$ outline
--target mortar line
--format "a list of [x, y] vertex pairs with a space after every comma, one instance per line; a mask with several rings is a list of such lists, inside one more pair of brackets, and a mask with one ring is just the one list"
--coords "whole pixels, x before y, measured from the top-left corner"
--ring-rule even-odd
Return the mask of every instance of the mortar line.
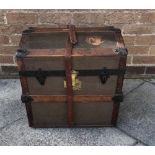
[[15, 120], [12, 122], [8, 124], [7, 124], [4, 126], [0, 128], [0, 132], [5, 128], [8, 126], [12, 125], [12, 124], [17, 122], [23, 119], [23, 117], [20, 117], [22, 118], [17, 118], [19, 119]]
[[145, 81], [143, 82], [128, 92], [129, 93], [124, 94], [124, 97], [131, 93], [135, 90], [137, 89], [145, 83]]
[[144, 81], [153, 85], [155, 85], [155, 83], [148, 80], [143, 79], [143, 81]]
[[128, 136], [136, 140], [135, 145], [133, 144], [134, 147], [137, 143], [138, 145], [138, 142], [142, 143], [143, 145], [147, 146], [149, 145], [143, 142], [137, 138], [128, 133], [122, 129], [117, 126], [116, 127], [116, 128]]
[[1, 141], [6, 145], [4, 146], [9, 146], [9, 143], [4, 139], [3, 134], [1, 137], [0, 135]]

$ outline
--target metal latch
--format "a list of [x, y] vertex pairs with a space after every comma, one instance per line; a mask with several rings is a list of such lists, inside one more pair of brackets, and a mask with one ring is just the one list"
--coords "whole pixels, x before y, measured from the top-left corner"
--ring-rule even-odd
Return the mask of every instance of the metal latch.
[[101, 72], [99, 76], [102, 83], [103, 84], [105, 84], [107, 80], [110, 76], [109, 72], [106, 67], [104, 67]]
[[[78, 72], [74, 70], [72, 70], [72, 76], [71, 74], [72, 80], [72, 86], [73, 90], [80, 90], [81, 88], [81, 82], [78, 78]], [[66, 80], [64, 80], [64, 88], [67, 88], [66, 84]]]

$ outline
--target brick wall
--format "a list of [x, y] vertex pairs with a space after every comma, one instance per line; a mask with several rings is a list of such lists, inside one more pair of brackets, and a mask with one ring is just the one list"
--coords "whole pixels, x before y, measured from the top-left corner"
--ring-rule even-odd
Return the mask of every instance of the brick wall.
[[21, 36], [21, 32], [25, 29], [30, 26], [39, 26], [62, 27], [69, 23], [74, 24], [77, 26], [107, 26], [112, 25], [118, 28], [121, 28], [125, 41], [127, 47], [129, 51], [127, 65], [130, 66], [128, 70], [130, 72], [142, 74], [148, 73], [155, 73], [155, 14], [155, 10], [0, 10], [0, 62], [1, 70], [4, 71], [11, 71], [11, 69], [7, 66], [15, 66], [15, 62], [14, 57], [16, 50], [18, 47], [19, 41]]

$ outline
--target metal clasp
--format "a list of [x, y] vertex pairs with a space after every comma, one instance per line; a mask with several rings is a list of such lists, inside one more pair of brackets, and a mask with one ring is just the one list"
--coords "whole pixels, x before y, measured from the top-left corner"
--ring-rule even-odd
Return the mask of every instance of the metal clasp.
[[36, 74], [36, 78], [41, 85], [44, 85], [45, 84], [46, 76], [44, 72], [43, 72], [41, 68], [39, 68]]
[[[72, 70], [72, 76], [71, 74], [72, 80], [72, 86], [73, 90], [80, 90], [81, 88], [81, 82], [78, 78], [78, 72], [74, 70]], [[68, 87], [66, 85], [66, 80], [64, 80], [64, 88]]]
[[105, 84], [108, 79], [110, 76], [108, 71], [106, 67], [104, 67], [101, 72], [99, 76], [102, 83], [103, 84]]

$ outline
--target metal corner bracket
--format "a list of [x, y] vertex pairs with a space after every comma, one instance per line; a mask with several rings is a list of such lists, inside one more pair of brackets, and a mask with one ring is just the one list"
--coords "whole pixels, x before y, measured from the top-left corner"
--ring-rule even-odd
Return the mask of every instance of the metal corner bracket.
[[122, 56], [125, 56], [129, 53], [128, 52], [127, 48], [119, 48], [115, 49], [115, 52]]
[[25, 30], [21, 33], [25, 34], [28, 34], [34, 32], [34, 31], [33, 27], [28, 27], [30, 28]]
[[26, 56], [29, 52], [27, 49], [18, 49], [16, 53], [16, 58], [22, 58]]
[[123, 93], [122, 93], [118, 95], [116, 95], [111, 99], [115, 102], [123, 102]]
[[22, 103], [29, 103], [33, 101], [32, 97], [31, 96], [23, 95], [22, 94], [21, 99]]

